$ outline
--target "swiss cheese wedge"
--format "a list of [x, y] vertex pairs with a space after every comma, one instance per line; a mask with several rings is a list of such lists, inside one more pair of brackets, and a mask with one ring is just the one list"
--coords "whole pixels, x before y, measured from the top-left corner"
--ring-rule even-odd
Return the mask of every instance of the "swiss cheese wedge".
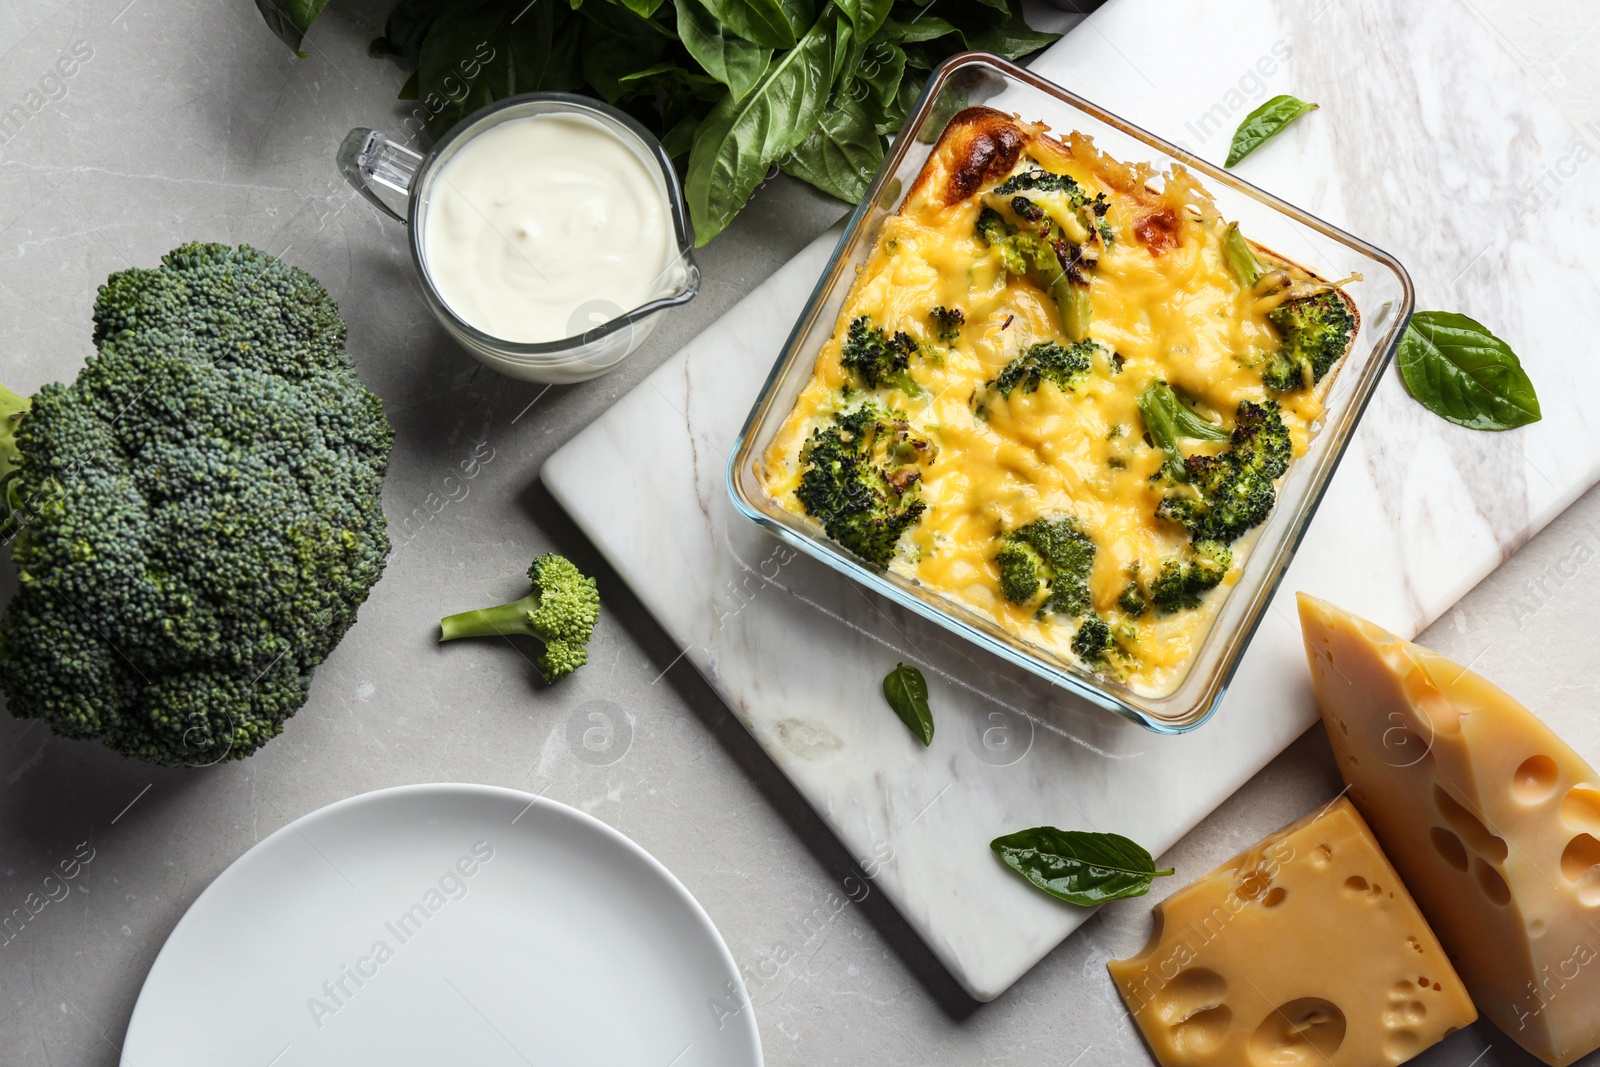
[[1378, 1067], [1402, 1063], [1477, 1016], [1439, 944], [1363, 820], [1347, 800], [1342, 798], [1276, 833], [1155, 906], [1156, 932], [1140, 955], [1107, 965], [1125, 1002], [1162, 1067]]
[[1556, 1067], [1573, 1063], [1600, 1045], [1600, 775], [1536, 717], [1489, 682], [1451, 661], [1323, 602], [1301, 594], [1299, 602], [1304, 639], [1322, 717], [1349, 791], [1449, 953], [1480, 1010], [1528, 1051]]

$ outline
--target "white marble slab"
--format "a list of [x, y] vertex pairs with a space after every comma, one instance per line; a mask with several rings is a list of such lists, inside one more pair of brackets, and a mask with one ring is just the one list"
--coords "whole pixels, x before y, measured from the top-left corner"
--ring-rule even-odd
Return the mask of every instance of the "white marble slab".
[[[1460, 310], [1490, 324], [1518, 350], [1540, 390], [1545, 421], [1514, 434], [1471, 434], [1432, 417], [1406, 397], [1396, 375], [1384, 381], [1218, 717], [1191, 735], [1163, 738], [1079, 703], [805, 559], [737, 516], [729, 503], [723, 473], [738, 429], [837, 236], [826, 233], [548, 461], [544, 481], [752, 733], [964, 987], [980, 1001], [997, 996], [1086, 918], [1087, 913], [1043, 897], [1000, 868], [986, 848], [996, 834], [1040, 823], [1122, 832], [1162, 852], [1314, 721], [1291, 596], [1301, 588], [1330, 598], [1407, 635], [1421, 629], [1600, 476], [1600, 441], [1591, 412], [1600, 377], [1586, 322], [1600, 298], [1600, 132], [1571, 128], [1466, 4], [1401, 0], [1257, 0], [1190, 4], [1113, 0], [1035, 63], [1034, 69], [1134, 122], [1220, 163], [1237, 120], [1268, 94], [1291, 91], [1323, 106], [1238, 168], [1243, 177], [1397, 254], [1413, 273], [1421, 307]], [[930, 678], [938, 734], [925, 752], [881, 702], [879, 680], [899, 658], [920, 663]]]

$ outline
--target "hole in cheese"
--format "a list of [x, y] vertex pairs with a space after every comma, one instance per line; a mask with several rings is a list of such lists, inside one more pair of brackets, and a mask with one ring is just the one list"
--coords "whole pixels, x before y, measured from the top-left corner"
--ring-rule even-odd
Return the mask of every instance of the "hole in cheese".
[[1460, 838], [1454, 833], [1443, 827], [1433, 827], [1430, 831], [1430, 840], [1434, 848], [1449, 865], [1460, 871], [1466, 872], [1469, 862], [1465, 848]]
[[1282, 904], [1287, 896], [1286, 890], [1281, 887], [1274, 887], [1266, 894], [1262, 900], [1262, 904], [1266, 907], [1276, 907]]
[[1503, 877], [1481, 857], [1474, 860], [1474, 872], [1481, 889], [1487, 898], [1497, 905], [1504, 906], [1510, 902], [1510, 889]]
[[1570, 829], [1600, 835], [1600, 790], [1591, 785], [1581, 784], [1572, 788], [1563, 800], [1560, 809], [1561, 819]]
[[1508, 846], [1504, 840], [1490, 832], [1474, 814], [1451, 796], [1436, 783], [1433, 789], [1435, 804], [1440, 812], [1456, 829], [1474, 851], [1487, 856], [1496, 862], [1502, 862], [1508, 855]]
[[1527, 806], [1541, 803], [1553, 795], [1559, 780], [1559, 769], [1553, 758], [1540, 754], [1528, 758], [1518, 768], [1513, 776], [1512, 793], [1515, 800]]
[[1600, 866], [1592, 867], [1581, 875], [1577, 883], [1577, 895], [1581, 903], [1589, 907], [1600, 906]]
[[1592, 868], [1600, 864], [1600, 840], [1586, 833], [1580, 833], [1569, 842], [1561, 856], [1561, 871], [1568, 881], [1575, 884]]
[[1319, 998], [1308, 997], [1293, 1000], [1278, 1007], [1264, 1018], [1250, 1038], [1247, 1046], [1249, 1059], [1255, 1067], [1295, 1067], [1322, 1063], [1332, 1057], [1345, 1039], [1346, 1021], [1343, 1011], [1332, 1003]]
[[1358, 894], [1363, 894], [1369, 892], [1369, 884], [1365, 878], [1357, 874], [1346, 879], [1344, 887], [1347, 891]]
[[1165, 995], [1156, 1008], [1163, 1021], [1175, 1027], [1212, 1009], [1221, 1006], [1228, 989], [1227, 980], [1219, 973], [1206, 967], [1192, 967], [1179, 972], [1165, 987]]
[[1232, 1010], [1223, 1004], [1196, 1013], [1185, 1019], [1172, 1029], [1174, 1047], [1187, 1057], [1198, 1057], [1213, 1053], [1223, 1044], [1232, 1021]]

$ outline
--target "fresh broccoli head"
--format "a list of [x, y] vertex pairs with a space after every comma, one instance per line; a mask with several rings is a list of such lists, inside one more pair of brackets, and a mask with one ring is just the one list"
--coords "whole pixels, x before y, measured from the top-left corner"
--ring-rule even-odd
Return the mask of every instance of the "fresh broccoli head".
[[868, 388], [893, 387], [912, 397], [922, 393], [909, 371], [910, 360], [919, 350], [916, 341], [904, 332], [890, 333], [874, 325], [868, 316], [856, 317], [850, 324], [840, 357], [841, 365]]
[[1342, 295], [1336, 291], [1329, 290], [1285, 301], [1268, 313], [1269, 320], [1283, 338], [1283, 345], [1267, 359], [1262, 369], [1263, 382], [1269, 389], [1280, 392], [1311, 386], [1319, 382], [1349, 349], [1355, 329], [1355, 319]]
[[1292, 453], [1289, 433], [1273, 400], [1260, 404], [1244, 400], [1238, 409], [1228, 449], [1214, 456], [1199, 454], [1189, 456], [1184, 462], [1184, 482], [1158, 504], [1157, 515], [1184, 525], [1194, 542], [1215, 541], [1227, 544], [1266, 519], [1276, 500], [1275, 480], [1287, 470]]
[[934, 306], [930, 312], [930, 317], [935, 327], [937, 337], [942, 343], [953, 344], [958, 339], [965, 322], [965, 313], [959, 308], [949, 308], [942, 306]]
[[344, 346], [347, 330], [327, 292], [309, 275], [249, 247], [191, 244], [171, 252], [156, 269], [120, 271], [101, 288], [94, 309], [96, 351], [72, 383], [45, 385], [16, 421], [14, 400], [7, 402], [7, 426], [16, 428], [4, 484], [20, 529], [12, 545], [19, 586], [0, 622], [0, 681], [13, 716], [44, 719], [62, 737], [99, 740], [119, 753], [161, 764], [206, 764], [245, 757], [276, 734], [306, 699], [314, 668], [334, 649], [382, 572], [390, 546], [380, 496], [393, 435], [377, 398], [362, 386]]
[[1070, 518], [1051, 519], [1040, 518], [1001, 536], [999, 550], [995, 558], [1000, 578], [1000, 591], [1008, 601], [1021, 605], [1037, 605], [1037, 614], [1041, 617], [1054, 613], [1081, 616], [1090, 609], [1091, 599], [1087, 582], [1096, 552], [1094, 541]]
[[1205, 593], [1219, 585], [1232, 563], [1232, 551], [1227, 545], [1214, 541], [1199, 541], [1192, 544], [1193, 558], [1186, 561], [1168, 560], [1149, 588], [1149, 600], [1160, 613], [1167, 614], [1200, 606]]
[[902, 534], [918, 520], [927, 506], [917, 498], [923, 462], [932, 462], [937, 452], [931, 441], [916, 433], [900, 415], [872, 402], [837, 415], [831, 425], [814, 429], [802, 451], [803, 473], [795, 495], [808, 514], [822, 523], [827, 535], [860, 557], [879, 566], [888, 566]]
[[441, 642], [470, 637], [521, 635], [540, 639], [546, 647], [536, 664], [547, 682], [552, 682], [580, 668], [587, 660], [586, 645], [598, 620], [600, 599], [595, 579], [586, 576], [565, 557], [547, 553], [534, 560], [527, 573], [533, 590], [520, 600], [500, 606], [454, 614], [441, 620]]
[[1008, 398], [1019, 386], [1024, 393], [1034, 393], [1043, 382], [1050, 382], [1063, 391], [1068, 391], [1092, 369], [1092, 356], [1098, 347], [1092, 342], [1083, 342], [1064, 346], [1054, 341], [1035, 343], [1008, 363], [994, 380], [986, 384], [986, 388], [995, 389]]

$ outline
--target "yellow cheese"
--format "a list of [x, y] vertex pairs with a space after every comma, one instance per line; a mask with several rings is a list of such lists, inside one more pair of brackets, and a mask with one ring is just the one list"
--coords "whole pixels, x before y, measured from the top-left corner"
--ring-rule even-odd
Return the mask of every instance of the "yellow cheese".
[[1558, 1067], [1600, 1047], [1600, 775], [1539, 720], [1498, 688], [1463, 667], [1318, 600], [1301, 595], [1300, 612], [1306, 649], [1324, 722], [1349, 790], [1444, 943], [1481, 1011], [1531, 1053]]
[[1108, 964], [1111, 975], [1149, 1046], [1164, 1067], [1377, 1067], [1401, 1063], [1477, 1018], [1475, 1010], [1434, 935], [1356, 810], [1343, 798], [1272, 835], [1154, 907], [1156, 931], [1140, 955]]
[[[1033, 605], [1010, 604], [999, 592], [995, 537], [1044, 515], [1071, 515], [1098, 545], [1089, 583], [1093, 609], [1110, 624], [1130, 659], [1122, 681], [1139, 692], [1158, 694], [1174, 689], [1216, 614], [1222, 595], [1209, 596], [1199, 609], [1170, 614], [1123, 611], [1118, 599], [1134, 576], [1154, 579], [1165, 561], [1186, 559], [1188, 538], [1183, 528], [1154, 514], [1161, 492], [1150, 481], [1167, 457], [1147, 441], [1135, 401], [1152, 382], [1163, 379], [1230, 424], [1241, 401], [1278, 400], [1297, 456], [1304, 454], [1333, 375], [1311, 390], [1270, 397], [1261, 381], [1259, 362], [1280, 344], [1261, 301], [1239, 285], [1221, 250], [1226, 226], [1206, 193], [1178, 168], [1159, 194], [1138, 186], [1130, 193], [1124, 166], [1098, 152], [1086, 138], [1074, 138], [1071, 152], [1038, 139], [1031, 150], [1110, 203], [1104, 221], [1112, 233], [1090, 285], [1092, 339], [1102, 346], [1092, 373], [1067, 394], [1052, 386], [985, 397], [979, 415], [976, 392], [1028, 346], [1064, 336], [1056, 307], [1032, 282], [1007, 274], [1000, 253], [976, 237], [975, 224], [984, 206], [981, 191], [952, 205], [918, 194], [887, 220], [789, 417], [765, 452], [759, 469], [767, 493], [793, 513], [805, 514], [795, 494], [804, 469], [803, 446], [811, 432], [863, 393], [839, 360], [849, 325], [857, 316], [910, 336], [935, 357], [914, 361], [918, 396], [880, 387], [876, 396], [937, 445], [937, 458], [922, 473], [920, 498], [928, 510], [904, 536], [890, 569], [1069, 662], [1077, 623], [1068, 617], [1037, 617]], [[1172, 243], [1157, 254], [1139, 238], [1138, 228], [1155, 204], [1171, 219]], [[941, 341], [928, 315], [934, 306], [962, 309], [966, 322], [953, 342]], [[1235, 575], [1250, 550], [1248, 537], [1235, 545]], [[1025, 155], [1017, 170], [1040, 165]]]

